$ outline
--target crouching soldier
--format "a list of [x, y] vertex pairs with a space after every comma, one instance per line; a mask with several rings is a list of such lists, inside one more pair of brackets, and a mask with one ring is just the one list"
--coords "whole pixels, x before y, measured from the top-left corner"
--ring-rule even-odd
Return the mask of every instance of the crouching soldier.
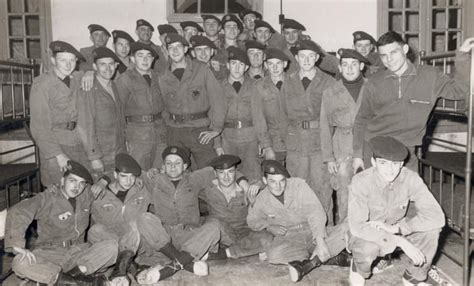
[[[437, 249], [440, 232], [445, 223], [445, 219], [442, 209], [417, 173], [403, 166], [404, 162], [408, 155], [408, 149], [400, 142], [392, 137], [376, 136], [368, 142], [373, 154], [371, 161], [372, 167], [354, 176], [349, 191], [348, 221], [351, 237], [349, 243], [349, 248], [352, 252], [353, 257], [349, 278], [352, 285], [365, 285], [365, 279], [369, 278], [372, 272], [371, 265], [379, 256], [384, 256], [393, 252], [398, 246], [403, 251], [402, 260], [407, 266], [402, 278], [403, 285], [426, 285], [427, 274]], [[414, 215], [407, 216], [408, 204], [414, 204], [416, 211]]]
[[[20, 277], [51, 285], [56, 282], [60, 285], [77, 285], [73, 283], [97, 283], [89, 285], [103, 285], [106, 277], [94, 274], [98, 271], [113, 265], [117, 257], [117, 243], [112, 240], [106, 240], [93, 244], [85, 242], [85, 231], [89, 225], [90, 209], [94, 197], [87, 184], [92, 184], [92, 177], [85, 167], [74, 161], [69, 160], [67, 165], [67, 169], [62, 178], [59, 185], [50, 185], [47, 190], [21, 202], [9, 209], [6, 224], [5, 249], [15, 254], [12, 264], [13, 271]], [[25, 232], [33, 220], [37, 221], [38, 237], [33, 250], [25, 249]]]
[[274, 234], [274, 239], [266, 253], [266, 260], [273, 264], [289, 264], [290, 277], [293, 282], [301, 281], [302, 277], [313, 269], [323, 264], [333, 264], [343, 266], [349, 266], [348, 253], [342, 252], [346, 245], [345, 240], [345, 234], [347, 230], [347, 223], [340, 224], [326, 229], [326, 214], [318, 198], [305, 181], [299, 178], [290, 178], [288, 171], [276, 160], [265, 160], [263, 164], [263, 182], [267, 185], [259, 194], [253, 206], [249, 210], [247, 221], [250, 228], [255, 231], [266, 230]]

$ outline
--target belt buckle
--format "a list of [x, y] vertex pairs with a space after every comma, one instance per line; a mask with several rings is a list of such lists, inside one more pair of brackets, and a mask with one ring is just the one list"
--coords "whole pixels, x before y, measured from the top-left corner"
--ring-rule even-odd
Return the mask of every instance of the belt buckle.
[[303, 129], [309, 129], [310, 127], [310, 122], [305, 120], [301, 122], [301, 125]]
[[71, 122], [67, 122], [66, 127], [66, 129], [71, 130], [71, 131], [74, 130], [76, 126], [76, 122], [74, 121], [69, 121]]
[[143, 116], [144, 121], [147, 122], [152, 122], [153, 120], [153, 116], [151, 115], [147, 115]]
[[236, 124], [235, 125], [237, 129], [241, 129], [242, 127], [242, 121], [239, 120], [235, 122]]

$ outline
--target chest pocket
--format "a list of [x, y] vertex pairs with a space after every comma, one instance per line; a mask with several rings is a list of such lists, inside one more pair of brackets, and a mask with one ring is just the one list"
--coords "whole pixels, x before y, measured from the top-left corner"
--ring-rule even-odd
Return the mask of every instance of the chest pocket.
[[112, 212], [115, 208], [116, 207], [112, 204], [105, 204], [103, 205], [102, 206], [103, 210], [107, 211], [108, 212]]

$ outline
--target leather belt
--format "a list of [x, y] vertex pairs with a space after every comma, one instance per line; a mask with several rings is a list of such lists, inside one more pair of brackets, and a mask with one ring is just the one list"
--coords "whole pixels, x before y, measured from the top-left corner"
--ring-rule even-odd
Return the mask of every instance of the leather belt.
[[64, 247], [64, 248], [72, 246], [76, 244], [76, 242], [72, 240], [68, 240], [64, 241], [58, 242], [53, 242], [47, 243], [49, 242], [42, 243], [38, 245], [39, 247], [44, 246], [55, 246]]
[[304, 120], [300, 121], [296, 120], [292, 120], [291, 119], [290, 124], [297, 127], [301, 127], [303, 129], [314, 129], [319, 128], [319, 120]]
[[247, 127], [252, 127], [253, 125], [254, 124], [250, 121], [244, 121], [237, 120], [233, 121], [228, 121], [224, 123], [224, 128], [228, 128], [239, 129]]
[[170, 113], [170, 119], [178, 123], [181, 123], [194, 120], [205, 118], [208, 118], [207, 111], [203, 111], [203, 112], [192, 113], [188, 114], [176, 114]]
[[55, 128], [62, 129], [70, 130], [71, 131], [75, 129], [77, 125], [77, 122], [75, 121], [69, 121], [69, 122], [61, 124], [54, 125]]
[[150, 123], [162, 118], [161, 112], [157, 114], [141, 115], [137, 115], [127, 116], [125, 117], [126, 121], [126, 123]]

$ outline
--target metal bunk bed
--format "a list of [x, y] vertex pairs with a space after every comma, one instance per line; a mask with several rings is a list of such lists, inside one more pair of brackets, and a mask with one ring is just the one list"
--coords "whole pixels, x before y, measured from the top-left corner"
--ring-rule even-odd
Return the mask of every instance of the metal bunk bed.
[[[472, 157], [473, 98], [474, 86], [474, 48], [471, 52], [470, 79], [470, 91], [466, 102], [440, 99], [433, 112], [432, 118], [438, 117], [463, 123], [467, 128], [466, 145], [429, 135], [425, 137], [428, 143], [450, 145], [456, 148], [457, 152], [451, 153], [427, 152], [425, 157], [420, 159], [419, 171], [421, 176], [426, 180], [430, 189], [445, 211], [448, 226], [455, 232], [462, 236], [463, 244], [462, 261], [447, 253], [442, 252], [454, 262], [463, 268], [463, 285], [469, 285], [470, 275], [470, 260], [472, 249], [471, 240], [474, 239], [474, 226], [471, 226], [470, 214], [471, 210]], [[450, 74], [455, 52], [427, 56], [421, 51], [419, 61], [420, 65], [427, 64], [441, 68], [445, 74]], [[455, 196], [455, 193], [463, 193], [465, 196]], [[465, 148], [465, 152], [459, 152], [459, 148]], [[455, 207], [461, 207], [458, 213]]]

